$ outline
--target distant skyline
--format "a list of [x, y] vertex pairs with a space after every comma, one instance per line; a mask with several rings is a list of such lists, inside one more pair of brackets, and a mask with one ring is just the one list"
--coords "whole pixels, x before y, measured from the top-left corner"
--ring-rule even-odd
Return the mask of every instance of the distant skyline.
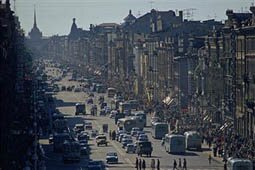
[[[16, 0], [16, 13], [20, 20], [22, 28], [25, 30], [26, 36], [33, 26], [33, 11], [34, 5], [36, 5], [37, 21], [37, 25], [43, 33], [43, 36], [60, 35], [65, 35], [69, 34], [72, 22], [72, 18], [76, 18], [76, 23], [79, 28], [88, 29], [90, 24], [100, 25], [101, 23], [112, 22], [120, 24], [123, 20], [123, 18], [127, 16], [130, 9], [131, 9], [134, 16], [138, 17], [150, 12], [151, 8], [158, 10], [165, 11], [172, 10], [174, 11], [179, 10], [190, 9], [191, 14], [193, 10], [193, 16], [190, 16], [190, 19], [197, 20], [203, 20], [214, 19], [220, 21], [227, 19], [225, 13], [227, 9], [232, 9], [236, 12], [242, 12], [249, 11], [249, 8], [254, 1], [252, 0], [153, 0], [81, 0]], [[12, 10], [13, 8], [13, 0], [11, 0]]]

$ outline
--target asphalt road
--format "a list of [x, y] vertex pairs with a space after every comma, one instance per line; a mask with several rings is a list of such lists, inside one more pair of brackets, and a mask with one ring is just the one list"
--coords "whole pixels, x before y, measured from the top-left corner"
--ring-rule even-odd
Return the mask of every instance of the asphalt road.
[[[121, 170], [129, 170], [134, 169], [135, 160], [137, 155], [135, 154], [127, 154], [119, 142], [115, 141], [108, 141], [110, 142], [108, 146], [104, 146], [96, 147], [94, 139], [90, 139], [89, 143], [91, 147], [91, 153], [90, 158], [86, 157], [82, 157], [81, 163], [77, 163], [63, 164], [61, 154], [57, 153], [53, 153], [52, 145], [49, 145], [47, 139], [39, 141], [42, 143], [46, 153], [46, 166], [48, 170], [77, 170], [86, 169], [88, 159], [99, 160], [105, 161], [105, 157], [107, 152], [112, 151], [117, 151], [119, 159], [119, 164], [106, 164], [106, 169]], [[174, 158], [178, 162], [179, 158], [186, 158], [187, 162], [187, 166], [189, 170], [219, 170], [223, 169], [223, 165], [217, 162], [213, 162], [209, 166], [208, 158], [206, 154], [202, 152], [188, 152], [184, 155], [175, 155], [166, 153], [164, 149], [161, 145], [159, 140], [151, 138], [150, 130], [151, 131], [150, 127], [146, 127], [145, 130], [149, 137], [149, 139], [153, 144], [153, 152], [151, 158], [142, 157], [146, 162], [146, 167], [150, 167], [150, 162], [152, 158], [159, 159], [161, 164], [161, 170], [167, 170], [173, 169], [173, 164]], [[76, 123], [81, 123], [85, 120], [91, 121], [93, 124], [93, 128], [101, 131], [103, 124], [107, 123], [109, 126], [109, 130], [113, 130], [117, 128], [114, 124], [114, 120], [109, 118], [108, 116], [103, 117], [87, 115], [85, 116], [74, 116], [75, 108], [75, 104], [78, 102], [86, 102], [88, 95], [83, 92], [74, 92], [62, 91], [57, 93], [56, 94], [56, 105], [60, 112], [64, 114], [68, 121], [70, 128], [73, 128]], [[66, 85], [64, 86], [74, 85], [79, 86], [79, 82], [68, 81], [69, 75], [57, 83], [60, 85]], [[62, 73], [57, 72], [51, 68], [48, 74], [55, 76], [58, 76]], [[98, 100], [100, 94], [95, 93], [94, 102]], [[87, 114], [89, 111], [91, 106], [86, 104]], [[111, 100], [106, 99], [109, 105], [110, 101]], [[148, 117], [148, 123], [150, 120]]]

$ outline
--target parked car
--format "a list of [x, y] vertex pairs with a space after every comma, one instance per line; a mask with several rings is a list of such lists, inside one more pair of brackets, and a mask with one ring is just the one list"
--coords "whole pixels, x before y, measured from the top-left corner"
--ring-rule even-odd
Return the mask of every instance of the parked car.
[[116, 152], [108, 152], [106, 155], [106, 163], [118, 163], [118, 156]]

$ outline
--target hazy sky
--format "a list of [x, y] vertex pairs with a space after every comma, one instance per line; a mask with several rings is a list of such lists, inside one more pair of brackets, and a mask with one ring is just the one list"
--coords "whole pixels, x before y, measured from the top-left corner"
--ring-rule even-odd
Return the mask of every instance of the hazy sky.
[[[16, 0], [16, 12], [19, 17], [22, 26], [26, 33], [30, 31], [33, 25], [33, 6], [36, 5], [37, 17], [37, 24], [39, 28], [43, 33], [44, 36], [55, 35], [57, 34], [62, 35], [69, 33], [72, 22], [72, 18], [76, 18], [77, 26], [88, 30], [89, 24], [99, 24], [105, 22], [112, 22], [119, 23], [123, 22], [123, 18], [127, 16], [129, 9], [131, 9], [133, 14], [136, 16], [142, 15], [148, 12], [153, 8], [159, 10], [180, 10], [193, 8], [194, 13], [192, 18], [195, 20], [202, 20], [211, 19], [216, 17], [216, 20], [222, 20], [226, 19], [225, 13], [227, 9], [232, 9], [237, 12], [248, 11], [250, 6], [253, 2], [253, 0]], [[12, 6], [13, 4], [13, 0], [11, 0]]]

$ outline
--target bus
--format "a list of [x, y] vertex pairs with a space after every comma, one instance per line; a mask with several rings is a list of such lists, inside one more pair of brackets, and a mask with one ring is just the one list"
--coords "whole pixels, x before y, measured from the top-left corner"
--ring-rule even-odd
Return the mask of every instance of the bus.
[[147, 117], [145, 113], [143, 112], [145, 111], [132, 111], [131, 114], [131, 116], [135, 116], [140, 117], [143, 121], [144, 127], [146, 127]]
[[109, 88], [108, 87], [107, 92], [109, 98], [113, 98], [114, 97], [116, 93], [116, 89], [114, 88]]
[[137, 110], [139, 106], [138, 102], [136, 100], [133, 100], [125, 102], [120, 102], [119, 105], [119, 109], [122, 114], [125, 110], [131, 111], [132, 110]]
[[184, 135], [170, 134], [166, 134], [165, 137], [165, 148], [166, 152], [170, 153], [181, 154], [185, 153], [185, 137]]
[[231, 170], [251, 170], [253, 169], [253, 165], [252, 161], [247, 159], [233, 158], [229, 158], [227, 162], [227, 166], [228, 168], [226, 169]]
[[140, 129], [143, 129], [144, 125], [138, 121], [140, 120], [135, 117], [129, 117], [127, 118], [122, 118], [118, 120], [117, 124], [119, 128], [122, 127], [123, 127], [123, 131], [124, 130], [127, 132], [131, 132], [132, 128], [137, 127]]
[[152, 124], [152, 137], [156, 139], [162, 139], [167, 133], [168, 135], [168, 124], [166, 123], [160, 122], [156, 122]]
[[200, 134], [198, 132], [194, 131], [188, 131], [184, 133], [186, 142], [186, 148], [187, 150], [192, 149], [194, 149], [201, 150], [202, 144], [202, 138]]

